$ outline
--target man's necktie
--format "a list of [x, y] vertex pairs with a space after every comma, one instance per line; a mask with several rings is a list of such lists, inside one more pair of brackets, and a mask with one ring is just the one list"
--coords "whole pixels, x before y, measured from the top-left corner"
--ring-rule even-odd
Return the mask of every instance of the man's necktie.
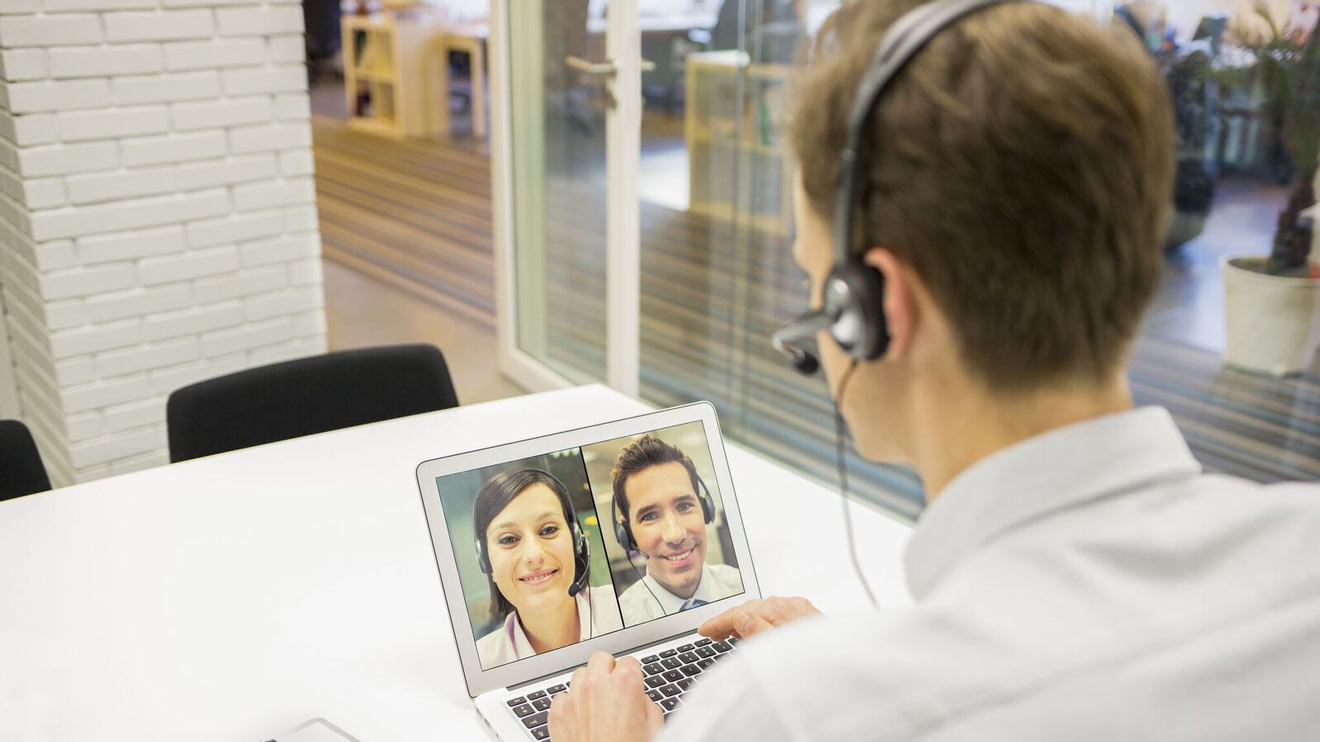
[[708, 601], [693, 598], [682, 604], [679, 612], [706, 605]]

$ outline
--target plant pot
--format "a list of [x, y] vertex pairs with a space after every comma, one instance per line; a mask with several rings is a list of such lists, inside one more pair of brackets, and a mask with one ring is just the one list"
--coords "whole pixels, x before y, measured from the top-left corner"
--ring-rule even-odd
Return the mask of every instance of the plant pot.
[[1261, 257], [1224, 258], [1220, 263], [1225, 282], [1226, 347], [1225, 358], [1227, 363], [1249, 370], [1280, 376], [1298, 372], [1308, 367], [1317, 345], [1317, 311], [1320, 307], [1320, 278], [1277, 276], [1264, 273], [1266, 259]]

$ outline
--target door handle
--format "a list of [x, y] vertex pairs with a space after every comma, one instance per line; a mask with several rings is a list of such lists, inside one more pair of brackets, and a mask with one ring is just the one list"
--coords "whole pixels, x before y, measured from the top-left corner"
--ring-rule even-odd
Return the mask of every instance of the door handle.
[[[617, 73], [617, 68], [612, 60], [605, 60], [601, 62], [590, 62], [575, 56], [569, 56], [565, 58], [565, 63], [571, 68], [587, 74], [606, 77], [614, 77]], [[652, 60], [641, 59], [639, 65], [641, 71], [646, 72], [655, 71], [656, 65]]]
[[565, 63], [571, 68], [587, 74], [606, 77], [612, 77], [617, 73], [617, 69], [612, 59], [594, 63], [574, 56], [569, 56], [565, 58]]

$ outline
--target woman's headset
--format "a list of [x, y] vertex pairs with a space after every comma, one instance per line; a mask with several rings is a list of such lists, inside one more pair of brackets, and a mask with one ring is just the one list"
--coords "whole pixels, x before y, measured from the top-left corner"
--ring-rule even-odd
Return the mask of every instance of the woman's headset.
[[[635, 540], [630, 523], [627, 519], [620, 519], [623, 510], [619, 507], [619, 493], [613, 492], [611, 499], [611, 518], [617, 542], [628, 552], [640, 551]], [[713, 499], [703, 479], [694, 470], [693, 474], [698, 484], [697, 498], [700, 504], [704, 521], [707, 525], [713, 522], [715, 515], [715, 508]]]
[[884, 276], [876, 269], [865, 264], [853, 248], [854, 216], [861, 196], [862, 166], [859, 143], [880, 96], [904, 65], [944, 28], [979, 10], [1013, 0], [935, 0], [905, 13], [886, 32], [860, 81], [848, 115], [846, 143], [842, 151], [834, 199], [833, 220], [834, 264], [823, 288], [823, 307], [798, 317], [775, 332], [770, 339], [775, 349], [791, 357], [795, 369], [809, 376], [819, 369], [819, 358], [799, 346], [822, 330], [828, 330], [834, 341], [855, 361], [877, 359], [886, 353], [890, 339], [883, 307]]
[[[569, 491], [560, 480], [548, 472], [541, 471], [557, 485], [556, 494], [560, 499], [574, 545], [574, 581], [567, 592], [573, 598], [587, 586], [590, 561], [590, 549], [589, 542], [579, 523]], [[493, 571], [486, 548], [486, 534], [476, 534], [475, 543], [478, 565], [482, 573], [490, 576]]]

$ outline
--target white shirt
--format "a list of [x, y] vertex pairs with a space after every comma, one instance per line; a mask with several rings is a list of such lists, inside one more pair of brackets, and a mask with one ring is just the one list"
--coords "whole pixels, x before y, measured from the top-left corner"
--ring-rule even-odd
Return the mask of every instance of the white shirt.
[[915, 602], [911, 610], [811, 618], [751, 639], [715, 669], [666, 728], [662, 740], [856, 740], [1112, 742], [1116, 740], [1320, 740], [1320, 485], [1292, 483], [1264, 486], [1225, 476], [1202, 474], [1165, 409], [1143, 408], [1072, 425], [1020, 443], [978, 462], [954, 479], [921, 517], [905, 555], [905, 572]]
[[[484, 670], [536, 655], [517, 617], [517, 611], [512, 611], [501, 626], [478, 639], [476, 643], [479, 659]], [[586, 587], [575, 596], [580, 628], [580, 641], [621, 629], [622, 623], [612, 585]]]
[[674, 595], [648, 574], [623, 592], [619, 601], [624, 621], [629, 626], [678, 612], [691, 600], [699, 600], [708, 603], [741, 593], [743, 589], [740, 573], [736, 568], [726, 565], [705, 563], [703, 567], [697, 588], [690, 599]]

